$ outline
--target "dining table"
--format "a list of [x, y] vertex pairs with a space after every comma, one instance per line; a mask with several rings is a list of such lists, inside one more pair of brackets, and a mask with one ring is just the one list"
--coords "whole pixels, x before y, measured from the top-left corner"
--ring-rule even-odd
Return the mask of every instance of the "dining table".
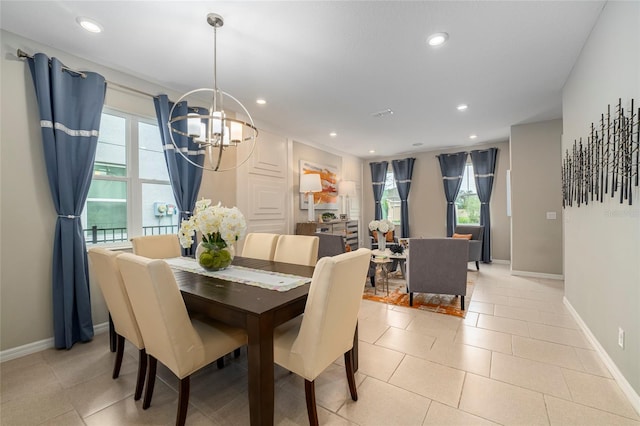
[[[202, 314], [221, 322], [245, 329], [248, 337], [247, 355], [248, 369], [248, 391], [251, 425], [272, 425], [274, 421], [274, 366], [273, 337], [275, 328], [303, 313], [310, 287], [310, 282], [285, 291], [279, 291], [224, 279], [203, 275], [192, 271], [172, 269], [189, 312]], [[315, 267], [235, 256], [231, 265], [249, 269], [311, 278]], [[356, 326], [354, 338], [353, 355], [354, 371], [358, 370], [358, 335]]]

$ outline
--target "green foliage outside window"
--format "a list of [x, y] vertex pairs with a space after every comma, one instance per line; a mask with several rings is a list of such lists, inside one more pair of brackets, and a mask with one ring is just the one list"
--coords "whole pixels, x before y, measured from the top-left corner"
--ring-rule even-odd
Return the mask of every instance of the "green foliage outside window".
[[456, 200], [457, 214], [457, 223], [462, 224], [479, 224], [480, 214], [480, 202], [478, 197], [473, 191], [463, 191], [461, 190]]

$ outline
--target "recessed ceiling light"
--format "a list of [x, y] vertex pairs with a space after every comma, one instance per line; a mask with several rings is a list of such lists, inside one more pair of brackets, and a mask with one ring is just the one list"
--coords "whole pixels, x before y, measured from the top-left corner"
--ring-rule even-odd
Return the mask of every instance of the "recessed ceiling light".
[[94, 20], [88, 18], [82, 17], [77, 17], [76, 20], [79, 25], [84, 29], [89, 32], [94, 33], [101, 33], [103, 30], [102, 26], [97, 22]]
[[256, 103], [260, 105], [265, 105], [267, 103], [265, 99], [260, 98], [256, 100]]
[[374, 153], [377, 151], [373, 150], [369, 150], [369, 153], [373, 154]]
[[473, 134], [468, 137], [471, 139], [476, 139], [478, 136], [475, 134]]
[[458, 111], [463, 111], [467, 109], [468, 109], [468, 105], [464, 104], [461, 104], [456, 107]]
[[439, 32], [441, 33], [436, 33], [429, 36], [427, 40], [428, 44], [431, 46], [439, 46], [443, 44], [447, 41], [449, 35], [445, 32]]
[[336, 137], [337, 135], [337, 133], [336, 132], [332, 132], [328, 135], [331, 137]]
[[414, 143], [411, 145], [418, 147], [416, 146], [421, 146], [424, 144], [419, 142], [418, 143]]

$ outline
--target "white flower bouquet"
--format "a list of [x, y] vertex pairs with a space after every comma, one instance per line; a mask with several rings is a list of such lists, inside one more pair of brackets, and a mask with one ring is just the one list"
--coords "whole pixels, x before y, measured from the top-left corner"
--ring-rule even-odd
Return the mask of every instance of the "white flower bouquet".
[[197, 202], [192, 216], [187, 220], [183, 220], [180, 227], [179, 236], [182, 247], [187, 248], [191, 246], [194, 242], [193, 237], [197, 230], [202, 234], [203, 243], [217, 246], [221, 248], [227, 247], [243, 237], [246, 230], [246, 222], [244, 216], [237, 207], [230, 208], [224, 207], [219, 203], [215, 206], [211, 206], [211, 200], [203, 199]]
[[380, 232], [384, 234], [390, 231], [394, 231], [395, 225], [390, 220], [386, 219], [380, 220], [374, 220], [369, 223], [369, 230], [372, 232]]

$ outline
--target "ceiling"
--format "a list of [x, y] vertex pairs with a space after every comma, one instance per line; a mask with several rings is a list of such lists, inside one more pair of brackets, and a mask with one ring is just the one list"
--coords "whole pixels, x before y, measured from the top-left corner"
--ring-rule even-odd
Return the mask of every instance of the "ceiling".
[[[506, 140], [512, 125], [561, 117], [561, 90], [605, 2], [601, 1], [440, 1], [436, 2], [402, 1], [198, 1], [0, 1], [0, 20], [2, 29], [181, 92], [213, 85], [213, 31], [206, 21], [207, 12], [222, 14], [225, 24], [218, 32], [218, 87], [242, 101], [258, 125], [303, 142], [365, 158], [394, 156], [407, 153]], [[86, 33], [75, 21], [79, 15], [97, 20], [105, 30], [99, 34]], [[448, 32], [448, 43], [433, 49], [425, 42], [430, 33]], [[372, 114], [390, 108], [394, 114], [378, 117]], [[462, 102], [470, 106], [462, 113], [455, 108]], [[268, 100], [262, 107], [254, 102], [259, 97]]]

